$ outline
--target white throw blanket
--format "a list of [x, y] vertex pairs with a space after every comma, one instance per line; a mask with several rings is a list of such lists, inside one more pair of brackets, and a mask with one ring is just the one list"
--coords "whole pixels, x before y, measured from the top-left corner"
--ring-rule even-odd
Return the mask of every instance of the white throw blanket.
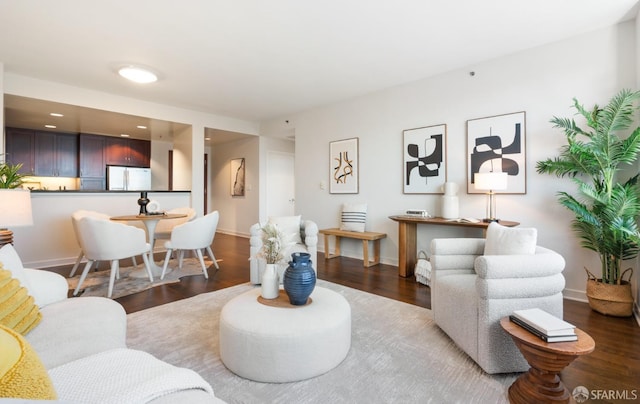
[[49, 372], [58, 395], [58, 400], [86, 403], [144, 403], [164, 395], [187, 389], [202, 389], [213, 396], [213, 389], [200, 375], [189, 369], [176, 367], [160, 360], [145, 352], [122, 348], [107, 351], [93, 355], [53, 368]]

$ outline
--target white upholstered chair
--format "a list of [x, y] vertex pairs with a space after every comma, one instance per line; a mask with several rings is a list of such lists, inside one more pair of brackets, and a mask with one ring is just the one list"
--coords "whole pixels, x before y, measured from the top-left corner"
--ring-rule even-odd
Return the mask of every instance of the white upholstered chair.
[[485, 239], [454, 238], [432, 240], [431, 249], [432, 276], [431, 280], [432, 308], [436, 324], [487, 373], [505, 373], [526, 371], [530, 367], [507, 333], [502, 330], [499, 323], [501, 318], [508, 316], [515, 310], [534, 308], [540, 308], [562, 319], [563, 313], [563, 298], [562, 293], [565, 283], [562, 273], [565, 263], [563, 257], [554, 251], [536, 245], [530, 254], [493, 255], [485, 252]]
[[178, 260], [179, 268], [182, 267], [183, 256], [185, 250], [191, 250], [195, 251], [202, 267], [204, 276], [208, 279], [208, 275], [202, 252], [204, 248], [212, 260], [216, 268], [220, 268], [211, 249], [211, 245], [213, 241], [219, 220], [219, 211], [214, 211], [200, 218], [197, 218], [190, 221], [174, 227], [171, 233], [171, 237], [169, 241], [165, 242], [165, 247], [167, 251], [162, 270], [161, 279], [164, 279], [172, 251], [178, 251]]
[[171, 233], [174, 227], [194, 219], [196, 215], [195, 209], [188, 207], [181, 207], [172, 209], [166, 211], [167, 214], [186, 214], [187, 216], [183, 218], [169, 219], [165, 219], [161, 220], [157, 223], [154, 234], [155, 243], [159, 240], [169, 240], [171, 237]]
[[[290, 217], [273, 217], [268, 220], [275, 223], [286, 233], [294, 233], [294, 243], [285, 254], [285, 259], [288, 263], [291, 257], [291, 253], [298, 252], [309, 252], [313, 267], [317, 271], [316, 265], [317, 259], [318, 227], [316, 223], [310, 220], [302, 220], [300, 216], [292, 216]], [[262, 246], [262, 227], [267, 222], [253, 224], [250, 229], [250, 283], [255, 284], [260, 284], [266, 263], [264, 259], [258, 258], [258, 254]], [[278, 267], [279, 280], [282, 281], [282, 276], [287, 264], [281, 264]]]
[[147, 273], [151, 282], [154, 280], [151, 271], [149, 261], [150, 246], [147, 242], [144, 230], [121, 223], [96, 218], [88, 216], [78, 220], [77, 225], [84, 254], [88, 260], [73, 295], [77, 295], [90, 269], [95, 261], [111, 261], [110, 279], [108, 291], [108, 298], [112, 296], [115, 278], [119, 275], [119, 260], [142, 255]]
[[95, 212], [91, 210], [77, 210], [71, 214], [71, 223], [73, 226], [73, 231], [76, 236], [76, 240], [80, 249], [80, 253], [79, 253], [75, 263], [71, 269], [71, 273], [69, 275], [70, 279], [74, 275], [75, 275], [81, 262], [84, 257], [84, 250], [82, 246], [82, 240], [78, 231], [78, 220], [84, 217], [89, 216], [94, 217], [98, 219], [109, 220], [109, 215], [105, 214], [106, 213]]

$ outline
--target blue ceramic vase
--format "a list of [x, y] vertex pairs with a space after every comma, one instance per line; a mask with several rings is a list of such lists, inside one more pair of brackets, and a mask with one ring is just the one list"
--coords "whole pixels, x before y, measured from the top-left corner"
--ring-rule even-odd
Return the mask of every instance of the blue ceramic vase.
[[283, 287], [289, 298], [291, 305], [305, 305], [316, 284], [316, 276], [310, 258], [310, 254], [302, 252], [296, 252], [291, 255], [292, 259], [285, 271], [283, 277]]

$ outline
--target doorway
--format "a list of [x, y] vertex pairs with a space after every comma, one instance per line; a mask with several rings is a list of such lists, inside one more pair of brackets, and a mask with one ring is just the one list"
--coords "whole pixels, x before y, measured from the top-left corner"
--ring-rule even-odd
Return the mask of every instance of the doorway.
[[295, 186], [294, 163], [294, 154], [290, 153], [271, 151], [267, 153], [267, 164], [266, 199], [267, 203], [266, 208], [267, 216], [293, 216], [295, 213]]

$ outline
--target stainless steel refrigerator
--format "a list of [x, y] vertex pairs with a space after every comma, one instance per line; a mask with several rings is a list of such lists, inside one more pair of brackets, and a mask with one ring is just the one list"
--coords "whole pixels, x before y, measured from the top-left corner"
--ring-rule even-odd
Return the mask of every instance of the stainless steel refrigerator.
[[149, 168], [128, 167], [122, 166], [107, 166], [107, 190], [120, 190], [143, 191], [151, 190], [151, 169]]

